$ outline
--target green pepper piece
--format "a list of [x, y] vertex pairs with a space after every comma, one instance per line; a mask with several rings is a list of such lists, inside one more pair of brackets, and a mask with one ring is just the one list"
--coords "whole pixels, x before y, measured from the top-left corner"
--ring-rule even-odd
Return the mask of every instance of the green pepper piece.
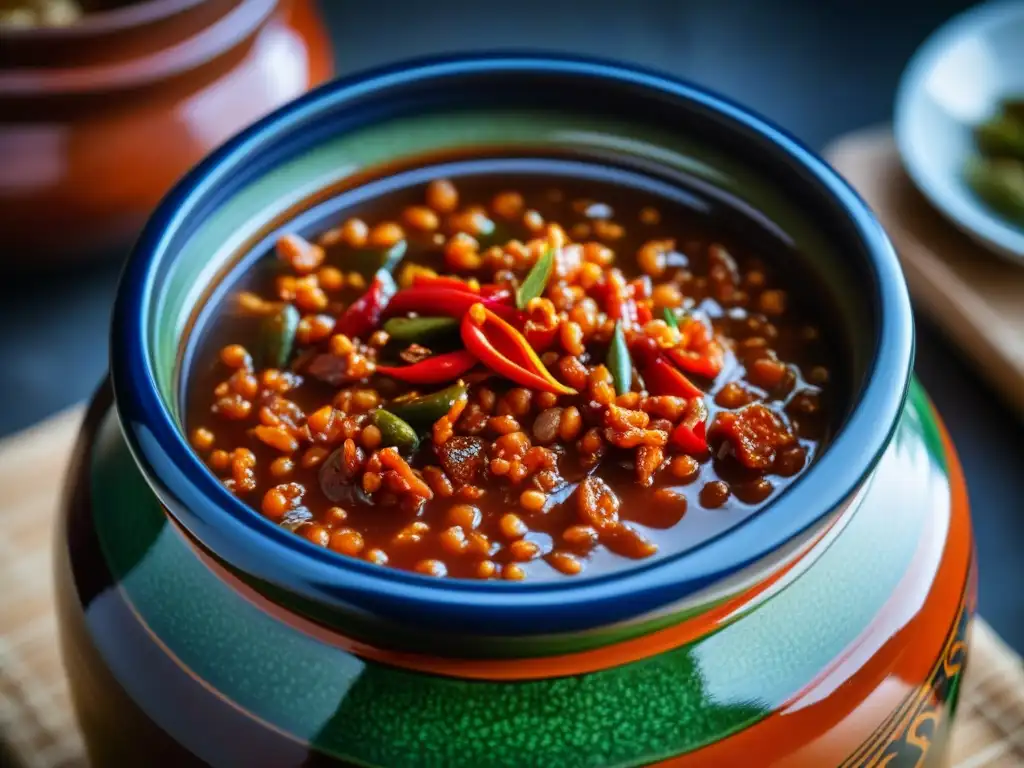
[[616, 322], [607, 358], [607, 366], [612, 376], [617, 395], [623, 395], [630, 391], [632, 380], [632, 363], [620, 320]]
[[283, 368], [288, 364], [294, 349], [296, 332], [300, 319], [300, 313], [292, 304], [283, 304], [275, 311], [263, 319], [260, 337], [261, 360], [264, 367]]
[[1016, 222], [1024, 224], [1024, 163], [1006, 158], [989, 159], [985, 158], [975, 158], [967, 165], [966, 174], [968, 182], [978, 196], [994, 209]]
[[384, 251], [377, 249], [360, 249], [345, 253], [343, 257], [344, 269], [358, 272], [368, 279], [380, 271], [392, 273], [403, 258], [408, 247], [406, 240], [402, 240]]
[[459, 321], [455, 318], [443, 317], [395, 317], [386, 321], [383, 327], [390, 337], [399, 341], [412, 342], [418, 342], [457, 330]]
[[516, 304], [519, 309], [525, 309], [530, 300], [542, 295], [553, 271], [555, 260], [554, 249], [548, 246], [529, 271], [516, 293]]
[[975, 127], [974, 132], [975, 140], [980, 151], [983, 155], [995, 157], [1010, 157], [1024, 160], [1024, 122], [1019, 122], [1006, 115], [999, 115]]
[[678, 318], [674, 310], [664, 306], [663, 311], [663, 316], [665, 321], [671, 328], [679, 328]]
[[387, 409], [417, 430], [425, 430], [449, 411], [456, 401], [465, 396], [468, 387], [463, 383], [459, 382], [439, 391], [428, 395], [387, 404]]
[[406, 421], [387, 410], [382, 408], [373, 412], [371, 416], [372, 422], [380, 430], [382, 438], [382, 445], [397, 447], [401, 453], [412, 453], [417, 447], [419, 440], [417, 433]]

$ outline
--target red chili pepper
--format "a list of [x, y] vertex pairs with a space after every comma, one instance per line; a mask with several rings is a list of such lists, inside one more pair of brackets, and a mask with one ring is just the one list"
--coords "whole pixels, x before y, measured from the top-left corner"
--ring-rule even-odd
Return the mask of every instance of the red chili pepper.
[[377, 366], [376, 372], [403, 381], [416, 384], [437, 384], [447, 382], [457, 378], [470, 370], [478, 362], [476, 356], [465, 350], [433, 356], [415, 364], [397, 367], [383, 366]]
[[509, 320], [519, 320], [520, 312], [506, 303], [512, 296], [507, 290], [485, 298], [465, 290], [442, 286], [414, 286], [397, 292], [388, 304], [387, 312], [389, 316], [406, 314], [412, 312], [425, 316], [445, 316], [459, 318], [465, 315], [473, 304], [481, 302], [490, 310]]
[[558, 330], [558, 325], [548, 328], [539, 327], [535, 323], [527, 322], [524, 327], [524, 335], [528, 343], [534, 350], [545, 351], [550, 347], [554, 340]]
[[524, 387], [560, 394], [576, 394], [576, 390], [559, 383], [545, 367], [525, 337], [483, 302], [477, 302], [483, 312], [481, 323], [480, 311], [475, 307], [466, 313], [461, 324], [461, 335], [468, 351], [474, 354], [478, 360], [496, 373]]
[[490, 283], [480, 285], [480, 294], [485, 298], [491, 298], [502, 295], [509, 292], [508, 289], [496, 284]]
[[725, 357], [724, 349], [701, 319], [690, 317], [681, 329], [682, 343], [665, 351], [675, 364], [686, 372], [714, 379], [724, 367]]
[[702, 397], [704, 393], [683, 374], [669, 362], [654, 340], [645, 336], [634, 341], [630, 348], [631, 354], [644, 380], [647, 390], [653, 395], [668, 395], [682, 397], [689, 399]]
[[724, 351], [717, 342], [712, 342], [703, 354], [684, 350], [677, 347], [664, 350], [668, 357], [680, 368], [688, 373], [712, 379], [720, 373], [724, 364]]
[[611, 271], [606, 274], [602, 292], [607, 315], [614, 320], [623, 320], [624, 324], [629, 325], [636, 321], [636, 306], [629, 294], [628, 284], [618, 271]]
[[479, 289], [475, 289], [468, 283], [458, 278], [450, 276], [434, 276], [418, 274], [413, 278], [413, 287], [446, 287], [465, 291], [469, 293], [476, 294], [480, 293]]
[[635, 315], [636, 315], [637, 322], [641, 327], [653, 319], [653, 314], [649, 301], [644, 301], [642, 302], [637, 302]]
[[696, 398], [689, 403], [687, 412], [683, 419], [675, 428], [670, 436], [670, 442], [687, 454], [704, 454], [708, 449], [706, 437], [708, 412], [702, 398]]
[[389, 273], [378, 271], [367, 291], [347, 308], [336, 324], [335, 333], [341, 333], [351, 338], [358, 337], [365, 340], [378, 326], [385, 309], [396, 294], [397, 286]]

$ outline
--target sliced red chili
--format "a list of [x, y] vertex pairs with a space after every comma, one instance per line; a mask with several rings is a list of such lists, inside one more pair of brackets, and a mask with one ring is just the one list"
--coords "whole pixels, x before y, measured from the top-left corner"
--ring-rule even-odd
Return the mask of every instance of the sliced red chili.
[[682, 342], [675, 347], [665, 350], [666, 353], [678, 367], [687, 372], [709, 378], [714, 378], [723, 370], [725, 359], [724, 348], [701, 319], [691, 317], [686, 320], [681, 329]]
[[628, 284], [619, 272], [611, 271], [606, 274], [603, 290], [605, 309], [608, 317], [614, 320], [623, 320], [626, 325], [632, 325], [636, 320], [636, 305], [630, 295]]
[[666, 358], [653, 339], [642, 336], [631, 345], [631, 352], [647, 388], [650, 393], [656, 395], [668, 395], [687, 398], [701, 398], [704, 393], [697, 387]]
[[389, 272], [379, 271], [364, 294], [347, 308], [336, 324], [335, 333], [341, 333], [351, 338], [358, 337], [364, 339], [378, 327], [385, 309], [396, 294], [397, 287]]
[[508, 304], [512, 294], [505, 290], [487, 297], [482, 297], [467, 290], [444, 286], [431, 286], [416, 286], [398, 291], [388, 304], [387, 315], [391, 316], [415, 313], [426, 316], [444, 316], [460, 318], [465, 315], [473, 304], [481, 302], [490, 310], [508, 320], [518, 320], [520, 316], [518, 310]]
[[558, 328], [557, 324], [549, 328], [540, 327], [538, 324], [528, 321], [524, 328], [524, 334], [529, 344], [533, 349], [543, 351], [548, 349], [552, 344], [557, 334]]
[[525, 337], [488, 306], [478, 302], [479, 310], [475, 307], [467, 312], [461, 323], [461, 334], [467, 350], [474, 354], [479, 361], [496, 373], [522, 386], [558, 394], [576, 394], [576, 390], [559, 383], [545, 367]]
[[703, 399], [696, 398], [689, 403], [687, 412], [682, 420], [675, 428], [670, 436], [670, 442], [685, 453], [698, 455], [705, 453], [708, 449], [707, 438], [707, 425], [708, 413]]
[[436, 276], [417, 274], [413, 280], [413, 287], [446, 287], [465, 291], [469, 293], [480, 294], [480, 289], [473, 286], [457, 277], [449, 276]]
[[389, 366], [377, 366], [376, 372], [403, 381], [416, 384], [438, 384], [454, 380], [468, 371], [478, 362], [476, 356], [465, 349], [453, 352], [433, 356], [413, 365], [393, 367]]

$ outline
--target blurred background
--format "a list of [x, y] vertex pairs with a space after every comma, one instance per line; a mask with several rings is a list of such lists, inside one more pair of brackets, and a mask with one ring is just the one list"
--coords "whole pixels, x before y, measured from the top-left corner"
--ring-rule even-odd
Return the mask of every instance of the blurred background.
[[[952, 0], [925, 3], [894, 0], [694, 0], [674, 2], [595, 0], [585, 3], [527, 0], [505, 3], [443, 1], [370, 3], [323, 0], [318, 6], [333, 46], [334, 69], [341, 75], [411, 56], [470, 50], [525, 48], [611, 57], [663, 70], [723, 93], [770, 118], [817, 150], [847, 131], [890, 120], [897, 81], [911, 54], [932, 30], [969, 4]], [[76, 223], [64, 219], [59, 199], [35, 225], [72, 240], [59, 259], [50, 260], [13, 241], [0, 242], [0, 319], [4, 372], [0, 380], [0, 434], [10, 434], [89, 396], [107, 369], [108, 314], [126, 247], [75, 248]], [[1019, 587], [1024, 581], [1024, 428], [1015, 414], [925, 317], [918, 317], [917, 370], [951, 430], [965, 467], [974, 513], [980, 559], [980, 611], [1009, 644], [1024, 652], [1024, 604]], [[101, 196], [106, 187], [158, 167], [167, 148], [147, 140], [142, 127], [134, 145], [118, 148], [118, 161], [81, 194]], [[3, 74], [4, 61], [33, 55], [27, 42], [0, 38], [0, 122], [15, 119], [20, 89], [32, 86]], [[3, 134], [11, 157], [37, 148], [56, 138], [20, 136], [16, 127]], [[277, 98], [290, 97], [287, 62], [271, 59]], [[228, 100], [236, 116], [263, 110], [242, 88]], [[10, 156], [5, 171], [0, 162], [0, 193], [8, 192], [23, 179]], [[71, 56], [77, 42], [71, 38], [55, 49], [58, 57]], [[121, 194], [128, 199], [143, 193], [127, 188]], [[44, 106], [59, 117], [65, 106]], [[0, 218], [17, 218], [11, 206]], [[178, 0], [182, 7], [202, 4]]]

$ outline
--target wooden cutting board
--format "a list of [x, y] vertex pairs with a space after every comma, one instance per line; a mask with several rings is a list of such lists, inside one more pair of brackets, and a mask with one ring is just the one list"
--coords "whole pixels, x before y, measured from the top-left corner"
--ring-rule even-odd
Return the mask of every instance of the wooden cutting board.
[[[4, 536], [0, 538], [0, 584], [4, 585], [0, 606], [0, 763], [31, 768], [77, 768], [86, 766], [81, 736], [73, 715], [57, 645], [51, 567], [55, 517], [63, 472], [81, 416], [77, 408], [0, 442], [0, 519]], [[1019, 657], [980, 619], [975, 620], [968, 666], [961, 697], [950, 768], [1007, 768], [1024, 765], [1024, 668]]]
[[825, 150], [825, 157], [857, 190], [875, 212], [889, 234], [899, 254], [914, 301], [974, 362], [1014, 409], [1024, 415], [1024, 268], [990, 254], [949, 223], [927, 203], [903, 171], [889, 128], [872, 128], [842, 137]]

